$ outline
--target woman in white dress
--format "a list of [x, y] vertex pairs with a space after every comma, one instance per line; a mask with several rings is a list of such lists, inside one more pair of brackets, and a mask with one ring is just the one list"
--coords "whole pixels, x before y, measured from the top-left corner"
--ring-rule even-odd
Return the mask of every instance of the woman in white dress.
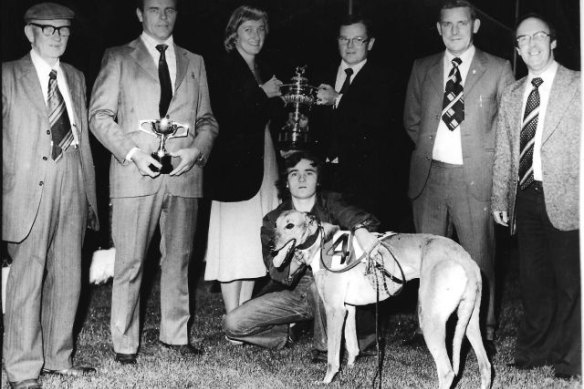
[[221, 64], [211, 72], [210, 90], [214, 113], [219, 123], [220, 131], [206, 171], [212, 200], [206, 260], [205, 280], [216, 280], [220, 281], [226, 314], [251, 298], [256, 278], [266, 275], [261, 248], [260, 231], [263, 216], [279, 204], [275, 185], [278, 175], [275, 150], [269, 128], [271, 113], [283, 104], [279, 98], [281, 83], [266, 66], [256, 58], [263, 46], [268, 30], [267, 14], [263, 11], [249, 6], [241, 6], [232, 13], [225, 31], [225, 48], [227, 53]]

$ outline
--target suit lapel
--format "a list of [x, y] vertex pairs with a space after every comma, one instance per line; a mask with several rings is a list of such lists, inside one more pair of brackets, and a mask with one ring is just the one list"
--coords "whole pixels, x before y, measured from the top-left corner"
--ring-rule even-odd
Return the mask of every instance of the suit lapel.
[[153, 78], [158, 82], [158, 72], [157, 67], [152, 57], [148, 51], [141, 38], [137, 38], [137, 39], [130, 43], [129, 46], [134, 48], [130, 55], [135, 61], [139, 67], [140, 67]]
[[523, 114], [522, 110], [523, 102], [523, 94], [526, 86], [527, 78], [528, 77], [524, 77], [515, 87], [515, 88], [512, 92], [510, 102], [508, 107], [504, 108], [510, 112], [511, 112], [510, 119], [510, 127], [516, 135], [518, 140], [521, 129], [521, 122]]
[[48, 110], [42, 91], [37, 73], [29, 54], [21, 60], [22, 64], [22, 84], [26, 93], [29, 97], [29, 101], [31, 101], [36, 109], [46, 115], [48, 121]]
[[[83, 89], [79, 87], [77, 79], [73, 77], [70, 71], [65, 68], [65, 66], [61, 66], [62, 70], [64, 74], [71, 99], [71, 102], [74, 113], [73, 114], [73, 121], [72, 125], [75, 126], [79, 123], [81, 123], [80, 120], [82, 113], [80, 110], [80, 104], [76, 103], [79, 101], [84, 101], [76, 94]], [[77, 129], [73, 129], [80, 142], [81, 132], [77, 127]]]
[[486, 70], [485, 61], [486, 63], [486, 58], [480, 50], [476, 49], [474, 56], [469, 68], [464, 85], [464, 94], [468, 94], [476, 84], [478, 80], [482, 77]]
[[177, 65], [176, 69], [175, 90], [175, 94], [185, 77], [188, 65], [188, 60], [187, 56], [186, 51], [175, 45], [175, 54]]
[[570, 106], [569, 101], [573, 98], [573, 94], [576, 89], [571, 86], [571, 82], [564, 68], [560, 65], [555, 76], [550, 94], [546, 111], [542, 137], [542, 145], [551, 136], [558, 126], [559, 121], [565, 116], [564, 111]]
[[431, 84], [434, 88], [436, 93], [442, 97], [444, 93], [444, 62], [443, 55], [436, 55], [436, 60], [428, 69], [427, 74]]

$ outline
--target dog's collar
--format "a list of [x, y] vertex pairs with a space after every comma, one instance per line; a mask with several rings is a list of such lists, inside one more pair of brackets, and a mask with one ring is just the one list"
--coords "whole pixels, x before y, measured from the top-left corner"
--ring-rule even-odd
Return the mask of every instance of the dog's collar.
[[317, 231], [312, 235], [308, 237], [306, 241], [301, 244], [297, 245], [295, 248], [299, 250], [304, 250], [313, 246], [317, 239], [320, 231], [318, 228]]

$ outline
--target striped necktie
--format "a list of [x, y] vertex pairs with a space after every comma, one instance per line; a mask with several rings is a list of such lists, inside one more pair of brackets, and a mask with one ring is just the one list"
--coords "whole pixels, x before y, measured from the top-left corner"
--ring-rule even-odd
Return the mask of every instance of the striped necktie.
[[443, 102], [442, 119], [447, 126], [451, 131], [457, 128], [464, 119], [464, 106], [463, 93], [462, 78], [459, 70], [459, 66], [462, 62], [461, 58], [457, 57], [452, 60], [453, 67], [450, 71], [446, 85]]
[[57, 71], [53, 69], [49, 75], [48, 99], [49, 117], [49, 121], [51, 129], [52, 139], [52, 146], [51, 155], [53, 160], [57, 161], [73, 140], [73, 135], [69, 119], [66, 108], [65, 102], [57, 84]]
[[533, 88], [528, 97], [525, 109], [520, 136], [520, 152], [519, 175], [519, 181], [520, 189], [523, 190], [530, 186], [534, 182], [533, 169], [533, 155], [536, 129], [537, 129], [540, 100], [538, 88], [543, 82], [542, 78], [537, 77], [531, 80]]

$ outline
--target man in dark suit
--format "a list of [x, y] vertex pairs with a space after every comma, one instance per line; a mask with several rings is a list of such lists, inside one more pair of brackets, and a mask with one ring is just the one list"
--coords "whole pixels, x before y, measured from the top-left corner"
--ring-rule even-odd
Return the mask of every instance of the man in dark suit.
[[[143, 33], [135, 40], [125, 45], [107, 50], [92, 92], [89, 115], [91, 130], [102, 144], [112, 152], [110, 171], [110, 193], [112, 205], [112, 235], [116, 251], [112, 299], [111, 329], [116, 361], [125, 364], [135, 364], [140, 335], [140, 288], [144, 259], [151, 239], [158, 224], [161, 232], [161, 321], [159, 338], [161, 345], [183, 353], [200, 354], [201, 350], [190, 345], [188, 334], [189, 309], [188, 268], [192, 251], [198, 207], [198, 198], [202, 196], [202, 168], [219, 130], [210, 105], [206, 75], [203, 58], [175, 45], [172, 34], [177, 14], [177, 0], [143, 0], [138, 3], [137, 16], [143, 27]], [[167, 174], [160, 174], [161, 164], [150, 155], [159, 145], [157, 138], [141, 130], [140, 121], [164, 118], [188, 128], [186, 136], [169, 139], [165, 145], [172, 157], [173, 169]]]
[[25, 34], [33, 49], [24, 58], [2, 64], [2, 111], [3, 145], [2, 238], [6, 243], [12, 262], [7, 287], [3, 352], [6, 372], [12, 388], [41, 388], [38, 379], [40, 373], [70, 376], [80, 376], [96, 369], [72, 366], [72, 355], [74, 347], [73, 329], [81, 288], [81, 251], [86, 227], [99, 228], [96, 213], [95, 180], [87, 126], [86, 89], [83, 73], [60, 61], [68, 42], [73, 11], [66, 7], [52, 3], [40, 3], [28, 9], [25, 14]]
[[389, 68], [384, 68], [367, 58], [375, 43], [374, 32], [369, 21], [358, 15], [348, 17], [341, 23], [337, 40], [341, 61], [329, 70], [325, 75], [317, 93], [317, 104], [324, 107], [316, 108], [314, 128], [318, 138], [321, 157], [325, 160], [323, 179], [323, 186], [328, 189], [342, 193], [351, 203], [376, 215], [382, 222], [385, 229], [389, 226], [395, 227], [398, 222], [392, 217], [393, 201], [398, 198], [399, 189], [395, 184], [395, 167], [391, 164], [395, 148], [391, 141], [391, 132], [399, 121], [399, 110], [394, 98], [396, 91], [395, 73]]
[[514, 365], [522, 370], [549, 364], [554, 365], [556, 378], [570, 378], [581, 375], [581, 309], [579, 239], [579, 154], [582, 128], [581, 85], [580, 72], [571, 71], [556, 62], [553, 51], [557, 44], [554, 28], [544, 19], [536, 15], [528, 15], [518, 23], [515, 34], [517, 51], [527, 66], [528, 75], [506, 89], [501, 101], [497, 123], [497, 136], [492, 199], [492, 208], [495, 222], [510, 227], [511, 234], [518, 233], [520, 291], [524, 314], [518, 335]]
[[464, 0], [447, 0], [441, 7], [437, 29], [443, 40], [446, 51], [414, 61], [407, 89], [404, 116], [405, 129], [415, 144], [411, 160], [409, 195], [413, 205], [414, 223], [417, 232], [449, 236], [455, 231], [459, 241], [481, 268], [486, 280], [483, 284], [483, 323], [487, 349], [490, 354], [495, 353], [494, 340], [496, 324], [495, 309], [495, 269], [494, 260], [495, 248], [494, 225], [490, 209], [495, 138], [493, 127], [498, 105], [504, 88], [514, 80], [509, 62], [481, 51], [473, 45], [473, 36], [481, 26], [472, 4]]

